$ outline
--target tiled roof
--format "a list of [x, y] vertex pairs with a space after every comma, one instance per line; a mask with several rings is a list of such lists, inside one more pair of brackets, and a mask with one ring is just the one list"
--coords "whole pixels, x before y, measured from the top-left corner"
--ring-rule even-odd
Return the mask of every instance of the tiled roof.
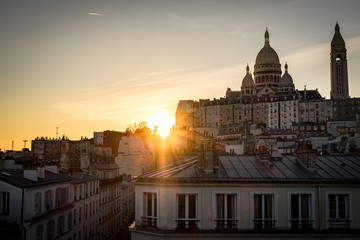
[[[306, 90], [306, 100], [310, 100], [323, 99], [323, 98], [317, 90]], [[300, 95], [302, 100], [303, 100], [305, 96], [305, 92], [304, 90], [300, 90], [298, 91]]]
[[264, 180], [269, 181], [287, 181], [291, 182], [299, 180], [310, 181], [335, 181], [360, 182], [360, 156], [354, 155], [331, 155], [317, 156], [315, 171], [310, 171], [304, 167], [294, 155], [284, 155], [281, 160], [264, 162], [259, 160], [255, 155], [231, 155], [219, 156], [219, 168], [209, 175], [204, 174], [203, 171], [199, 171], [197, 158], [176, 166], [139, 176], [137, 179], [141, 181], [149, 178], [186, 179], [190, 181], [191, 179], [196, 180], [204, 178], [223, 180], [244, 181]]

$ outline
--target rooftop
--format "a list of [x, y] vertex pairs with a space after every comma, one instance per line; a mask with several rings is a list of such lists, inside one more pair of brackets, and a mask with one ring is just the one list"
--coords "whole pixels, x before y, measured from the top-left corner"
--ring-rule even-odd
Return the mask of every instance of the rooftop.
[[0, 180], [21, 188], [28, 188], [55, 183], [70, 181], [72, 180], [72, 178], [66, 174], [62, 173], [56, 174], [45, 170], [45, 178], [38, 178], [38, 181], [34, 181], [24, 178], [23, 175], [24, 170], [22, 169], [0, 169]]
[[1, 180], [15, 186], [22, 188], [28, 188], [40, 186], [55, 183], [66, 182], [70, 182], [76, 184], [84, 182], [91, 181], [98, 179], [98, 177], [86, 174], [82, 174], [82, 178], [76, 178], [70, 176], [66, 173], [60, 170], [58, 174], [45, 170], [45, 178], [38, 178], [38, 181], [34, 181], [24, 178], [23, 175], [24, 169], [0, 169], [0, 180]]
[[264, 162], [259, 160], [256, 155], [231, 155], [219, 156], [219, 168], [209, 175], [204, 175], [203, 171], [199, 171], [197, 158], [186, 161], [182, 164], [139, 176], [137, 182], [150, 181], [154, 182], [159, 181], [175, 181], [196, 182], [210, 181], [250, 182], [291, 182], [295, 183], [302, 182], [339, 182], [360, 183], [360, 156], [354, 155], [333, 155], [317, 156], [315, 171], [310, 171], [300, 164], [296, 156], [283, 154], [282, 160]]

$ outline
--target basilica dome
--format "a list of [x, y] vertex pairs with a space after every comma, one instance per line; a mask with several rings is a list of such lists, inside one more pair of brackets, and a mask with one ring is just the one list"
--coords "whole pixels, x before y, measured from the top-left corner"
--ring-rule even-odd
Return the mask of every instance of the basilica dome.
[[270, 46], [269, 41], [269, 34], [267, 30], [266, 29], [265, 36], [265, 43], [264, 47], [260, 50], [256, 58], [256, 60], [255, 64], [258, 65], [278, 64], [280, 64], [279, 58], [275, 50]]
[[241, 87], [244, 88], [251, 88], [255, 87], [254, 81], [252, 77], [251, 73], [249, 73], [249, 67], [248, 65], [246, 69], [247, 73], [246, 76], [243, 78]]
[[269, 37], [269, 33], [266, 29], [265, 36], [265, 43], [263, 47], [259, 52], [256, 58], [254, 69], [254, 73], [255, 85], [257, 89], [262, 88], [266, 86], [272, 87], [276, 89], [279, 85], [281, 77], [281, 66], [278, 55], [274, 49], [270, 46]]
[[286, 62], [285, 67], [285, 72], [281, 78], [280, 84], [278, 85], [293, 85], [293, 80], [291, 76], [288, 72], [288, 66]]

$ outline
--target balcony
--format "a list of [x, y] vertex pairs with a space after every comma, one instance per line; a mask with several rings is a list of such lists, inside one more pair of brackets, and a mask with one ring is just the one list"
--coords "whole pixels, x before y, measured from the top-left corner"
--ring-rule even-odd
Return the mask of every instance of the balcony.
[[236, 230], [238, 229], [237, 224], [238, 220], [234, 219], [226, 219], [228, 220], [221, 219], [217, 219], [216, 221], [215, 219], [216, 225], [216, 230]]
[[188, 220], [175, 220], [177, 224], [177, 227], [174, 229], [181, 232], [197, 232], [198, 230], [198, 221], [200, 220], [190, 219]]
[[143, 228], [150, 229], [157, 229], [157, 220], [159, 220], [155, 217], [141, 217], [141, 225]]
[[303, 220], [297, 219], [291, 219], [290, 221], [291, 225], [291, 229], [294, 230], [302, 229], [303, 230], [307, 229], [309, 230], [313, 229], [313, 220], [307, 219], [301, 219]]
[[254, 229], [257, 230], [275, 230], [275, 226], [276, 220], [270, 219], [255, 219], [253, 220], [254, 224]]
[[329, 224], [329, 228], [332, 229], [350, 229], [351, 220], [347, 219], [332, 219], [328, 220]]

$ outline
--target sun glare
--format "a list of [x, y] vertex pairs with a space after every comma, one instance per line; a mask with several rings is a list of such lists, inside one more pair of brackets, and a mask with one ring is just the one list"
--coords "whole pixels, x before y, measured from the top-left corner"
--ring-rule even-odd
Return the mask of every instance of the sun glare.
[[169, 116], [170, 115], [164, 112], [159, 112], [154, 114], [149, 118], [148, 123], [149, 126], [153, 131], [156, 125], [158, 128], [157, 132], [161, 137], [165, 137], [168, 136], [170, 129], [174, 124], [174, 118]]

